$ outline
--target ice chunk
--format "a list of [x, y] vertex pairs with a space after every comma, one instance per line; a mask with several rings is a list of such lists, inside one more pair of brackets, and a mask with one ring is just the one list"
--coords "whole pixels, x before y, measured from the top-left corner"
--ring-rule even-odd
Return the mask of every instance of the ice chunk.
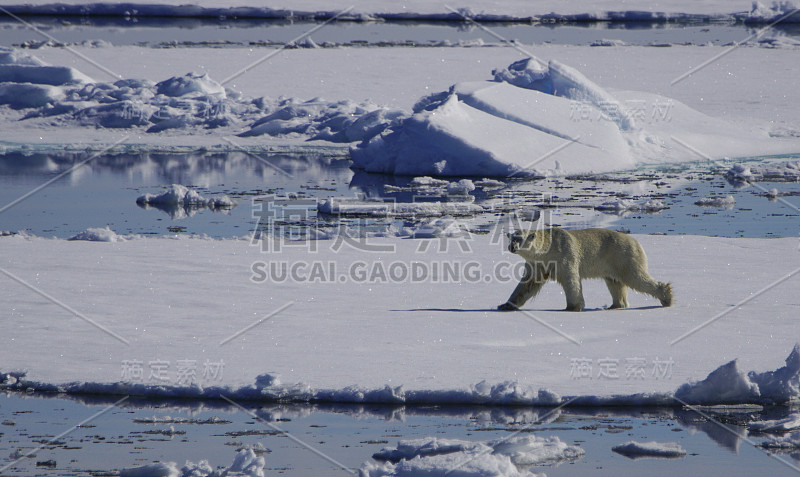
[[17, 64], [7, 65], [0, 64], [0, 83], [4, 82], [11, 83], [27, 83], [49, 85], [54, 86], [71, 85], [87, 83], [93, 83], [92, 79], [75, 69], [70, 67], [15, 65]]
[[63, 90], [59, 87], [55, 86], [24, 83], [0, 83], [0, 105], [5, 104], [17, 109], [34, 108], [56, 103], [65, 97]]
[[76, 241], [87, 241], [110, 242], [115, 242], [125, 240], [118, 235], [108, 226], [104, 228], [89, 228], [85, 231], [78, 234], [70, 238], [69, 240]]
[[623, 444], [612, 447], [612, 451], [632, 459], [645, 457], [677, 458], [686, 456], [686, 452], [678, 443], [672, 442], [663, 443], [657, 442], [640, 442], [630, 441]]
[[717, 197], [703, 198], [695, 202], [694, 204], [699, 206], [706, 207], [714, 207], [725, 208], [729, 209], [734, 207], [736, 202], [733, 196], [729, 195], [725, 197]]
[[433, 475], [517, 476], [530, 474], [519, 468], [535, 465], [553, 464], [559, 462], [576, 460], [586, 453], [581, 447], [568, 445], [555, 436], [545, 438], [533, 435], [528, 436], [513, 436], [509, 438], [486, 441], [470, 441], [430, 437], [398, 441], [396, 448], [385, 448], [372, 456], [376, 459], [390, 461], [380, 465], [368, 463], [362, 468], [362, 475], [378, 476]]
[[700, 382], [683, 384], [675, 391], [675, 397], [686, 403], [694, 404], [743, 403], [750, 402], [757, 402], [761, 396], [758, 385], [754, 383], [742, 372], [738, 368], [736, 360], [732, 360], [716, 369]]
[[754, 422], [749, 424], [748, 427], [752, 432], [757, 432], [768, 433], [772, 432], [781, 433], [798, 429], [800, 429], [800, 414], [794, 413], [784, 419], [776, 420], [771, 420]]
[[157, 93], [172, 97], [179, 97], [187, 95], [204, 96], [214, 96], [221, 99], [226, 97], [225, 89], [217, 82], [209, 78], [207, 74], [188, 73], [187, 75], [173, 77], [156, 84]]

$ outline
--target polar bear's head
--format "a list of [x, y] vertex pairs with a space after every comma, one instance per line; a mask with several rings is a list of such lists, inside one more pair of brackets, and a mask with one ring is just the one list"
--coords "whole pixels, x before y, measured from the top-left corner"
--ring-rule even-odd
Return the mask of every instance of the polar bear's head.
[[536, 232], [532, 230], [528, 231], [519, 230], [512, 233], [508, 233], [507, 236], [510, 241], [508, 247], [509, 252], [516, 253], [522, 249], [527, 249], [531, 246], [536, 235]]

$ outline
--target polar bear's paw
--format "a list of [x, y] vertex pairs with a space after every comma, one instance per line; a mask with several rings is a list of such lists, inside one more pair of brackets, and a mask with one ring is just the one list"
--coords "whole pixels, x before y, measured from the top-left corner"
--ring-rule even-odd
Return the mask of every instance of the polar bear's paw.
[[506, 303], [499, 305], [497, 308], [498, 311], [515, 311], [519, 309], [518, 307], [510, 302], [506, 302]]
[[658, 297], [663, 307], [668, 307], [672, 306], [673, 302], [673, 292], [670, 283], [659, 283], [658, 288], [659, 295]]

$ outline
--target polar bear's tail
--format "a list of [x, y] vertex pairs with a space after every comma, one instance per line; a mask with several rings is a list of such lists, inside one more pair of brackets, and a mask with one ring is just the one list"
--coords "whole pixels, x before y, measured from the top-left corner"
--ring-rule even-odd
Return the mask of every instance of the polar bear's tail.
[[672, 306], [673, 302], [673, 294], [672, 289], [670, 283], [658, 282], [657, 292], [658, 292], [657, 298], [659, 299], [663, 307], [668, 307]]

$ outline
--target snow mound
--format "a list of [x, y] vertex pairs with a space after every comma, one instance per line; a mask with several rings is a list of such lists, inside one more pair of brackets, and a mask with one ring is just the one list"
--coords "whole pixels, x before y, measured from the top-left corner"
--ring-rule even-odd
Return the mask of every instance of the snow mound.
[[149, 464], [134, 468], [121, 470], [120, 477], [210, 477], [223, 475], [234, 476], [264, 477], [265, 458], [256, 456], [252, 449], [245, 449], [238, 452], [231, 466], [221, 472], [209, 465], [208, 461], [203, 460], [196, 464], [187, 461], [185, 465], [179, 470], [175, 462]]
[[729, 209], [734, 207], [736, 203], [735, 198], [731, 195], [724, 197], [717, 197], [703, 198], [695, 202], [694, 204], [703, 207], [712, 207], [725, 208]]
[[180, 97], [190, 95], [205, 97], [214, 96], [220, 99], [224, 99], [226, 95], [224, 88], [218, 83], [210, 79], [207, 74], [190, 73], [179, 77], [173, 77], [156, 84], [156, 92], [170, 97]]
[[347, 100], [332, 102], [316, 99], [302, 102], [290, 98], [271, 107], [269, 113], [250, 124], [250, 130], [238, 134], [242, 137], [266, 135], [275, 136], [301, 136], [311, 140], [324, 140], [332, 142], [349, 142], [360, 141], [367, 137], [371, 137], [382, 132], [388, 127], [396, 123], [405, 113], [397, 109], [384, 108], [371, 103], [357, 103]]
[[85, 231], [78, 234], [70, 238], [71, 241], [85, 241], [108, 242], [124, 241], [125, 239], [116, 234], [108, 225], [104, 228], [89, 228]]
[[782, 433], [795, 430], [800, 429], [800, 414], [795, 413], [783, 419], [777, 420], [771, 420], [755, 422], [749, 424], [748, 427], [751, 432], [772, 433]]
[[731, 361], [714, 370], [702, 381], [683, 384], [675, 392], [675, 397], [683, 402], [690, 404], [728, 404], [751, 403], [784, 403], [800, 398], [800, 344], [796, 344], [790, 354], [786, 359], [786, 365], [776, 370], [759, 373], [752, 371], [746, 374], [739, 369], [736, 360]]
[[[608, 92], [577, 70], [554, 60], [545, 63], [535, 58], [526, 58], [494, 73], [493, 81], [454, 84], [448, 91], [430, 95], [418, 101], [411, 116], [403, 117], [377, 134], [369, 136], [350, 150], [354, 166], [368, 172], [406, 175], [493, 177], [533, 177], [604, 172], [631, 169], [642, 163], [664, 163], [697, 160], [683, 148], [674, 146], [675, 138], [689, 142], [714, 158], [748, 153], [763, 154], [764, 148], [773, 150], [796, 147], [775, 143], [762, 131], [744, 129], [707, 116], [671, 98], [643, 92]], [[654, 112], [650, 117], [642, 112], [642, 104], [653, 106]]]
[[612, 451], [629, 458], [633, 459], [645, 457], [677, 458], [686, 456], [686, 452], [678, 443], [672, 442], [663, 443], [657, 442], [640, 442], [630, 441], [623, 444], [612, 447]]
[[385, 448], [373, 455], [374, 459], [389, 461], [379, 465], [368, 463], [361, 468], [362, 475], [374, 476], [439, 475], [492, 476], [510, 476], [533, 475], [526, 470], [522, 470], [517, 466], [528, 466], [550, 464], [578, 459], [586, 452], [579, 447], [568, 445], [555, 436], [546, 438], [532, 435], [485, 441], [469, 441], [431, 437], [399, 441], [396, 448]]
[[66, 67], [48, 66], [36, 58], [12, 49], [0, 47], [0, 105], [7, 105], [16, 109], [36, 108], [48, 106], [66, 99], [68, 87], [79, 88], [94, 81], [74, 68]]

